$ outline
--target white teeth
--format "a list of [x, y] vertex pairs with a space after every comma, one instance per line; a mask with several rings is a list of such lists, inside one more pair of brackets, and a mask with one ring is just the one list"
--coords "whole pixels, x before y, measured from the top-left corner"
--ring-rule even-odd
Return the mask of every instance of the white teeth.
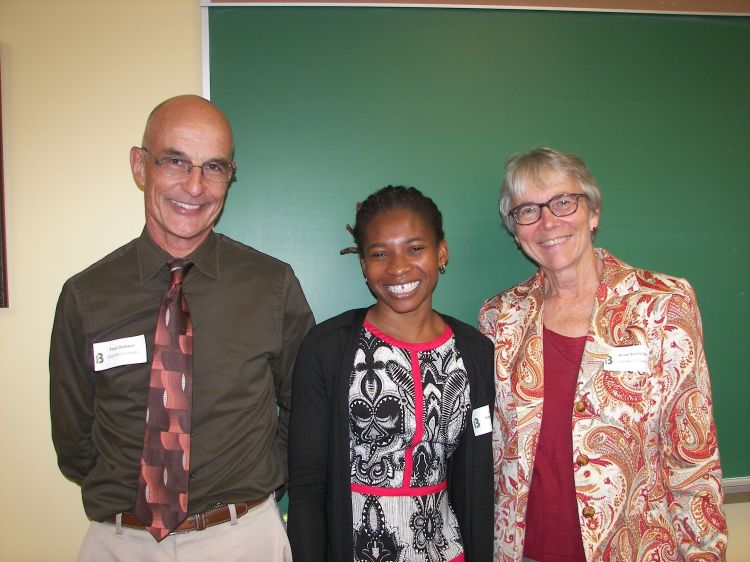
[[546, 241], [540, 242], [540, 245], [547, 247], [549, 246], [553, 246], [561, 243], [565, 241], [570, 237], [568, 236], [564, 237], [561, 237]]
[[183, 208], [187, 210], [194, 210], [198, 209], [201, 205], [192, 205], [174, 200], [172, 200], [173, 204], [174, 204], [179, 207]]
[[396, 294], [404, 294], [410, 292], [416, 288], [420, 283], [420, 281], [416, 281], [410, 283], [399, 285], [387, 285], [386, 288], [389, 292]]

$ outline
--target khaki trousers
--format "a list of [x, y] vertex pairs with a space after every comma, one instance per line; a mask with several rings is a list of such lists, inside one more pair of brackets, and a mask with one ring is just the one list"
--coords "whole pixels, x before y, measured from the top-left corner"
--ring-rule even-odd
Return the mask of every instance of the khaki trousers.
[[291, 550], [277, 505], [272, 495], [267, 501], [254, 508], [238, 519], [199, 531], [170, 535], [159, 543], [145, 530], [122, 527], [118, 529], [115, 524], [91, 522], [78, 553], [77, 562], [201, 562], [214, 560], [224, 562], [291, 562]]

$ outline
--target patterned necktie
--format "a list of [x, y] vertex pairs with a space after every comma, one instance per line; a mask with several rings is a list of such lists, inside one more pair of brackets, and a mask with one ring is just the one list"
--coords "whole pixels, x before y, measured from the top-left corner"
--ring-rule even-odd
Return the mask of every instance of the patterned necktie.
[[135, 513], [159, 543], [187, 517], [193, 372], [192, 374], [192, 325], [187, 303], [183, 296], [182, 283], [192, 264], [187, 260], [175, 260], [170, 263], [171, 282], [162, 302], [157, 323], [149, 388], [143, 449]]

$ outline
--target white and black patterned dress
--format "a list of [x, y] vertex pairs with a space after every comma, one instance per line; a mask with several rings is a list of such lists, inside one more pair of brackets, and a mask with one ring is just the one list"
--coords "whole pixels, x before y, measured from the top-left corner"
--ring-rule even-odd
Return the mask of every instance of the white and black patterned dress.
[[449, 326], [436, 341], [418, 344], [409, 344], [390, 338], [365, 321], [359, 340], [349, 384], [350, 455], [354, 531], [354, 561], [370, 562], [463, 561], [463, 546], [456, 518], [448, 502], [447, 479], [448, 460], [455, 450], [466, 427], [470, 410], [469, 385], [465, 368]]

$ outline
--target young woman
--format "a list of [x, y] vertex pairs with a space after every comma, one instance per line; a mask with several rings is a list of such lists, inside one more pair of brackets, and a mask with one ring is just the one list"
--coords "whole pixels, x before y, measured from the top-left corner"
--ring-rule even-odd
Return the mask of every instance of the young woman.
[[290, 494], [288, 531], [295, 562], [350, 561], [490, 561], [492, 557], [492, 459], [490, 418], [493, 406], [493, 353], [490, 341], [472, 327], [432, 310], [432, 294], [449, 258], [442, 226], [442, 217], [434, 202], [413, 188], [388, 186], [369, 196], [358, 210], [353, 232], [364, 277], [377, 303], [367, 309], [348, 311], [313, 328], [301, 346], [295, 367], [289, 442]]

